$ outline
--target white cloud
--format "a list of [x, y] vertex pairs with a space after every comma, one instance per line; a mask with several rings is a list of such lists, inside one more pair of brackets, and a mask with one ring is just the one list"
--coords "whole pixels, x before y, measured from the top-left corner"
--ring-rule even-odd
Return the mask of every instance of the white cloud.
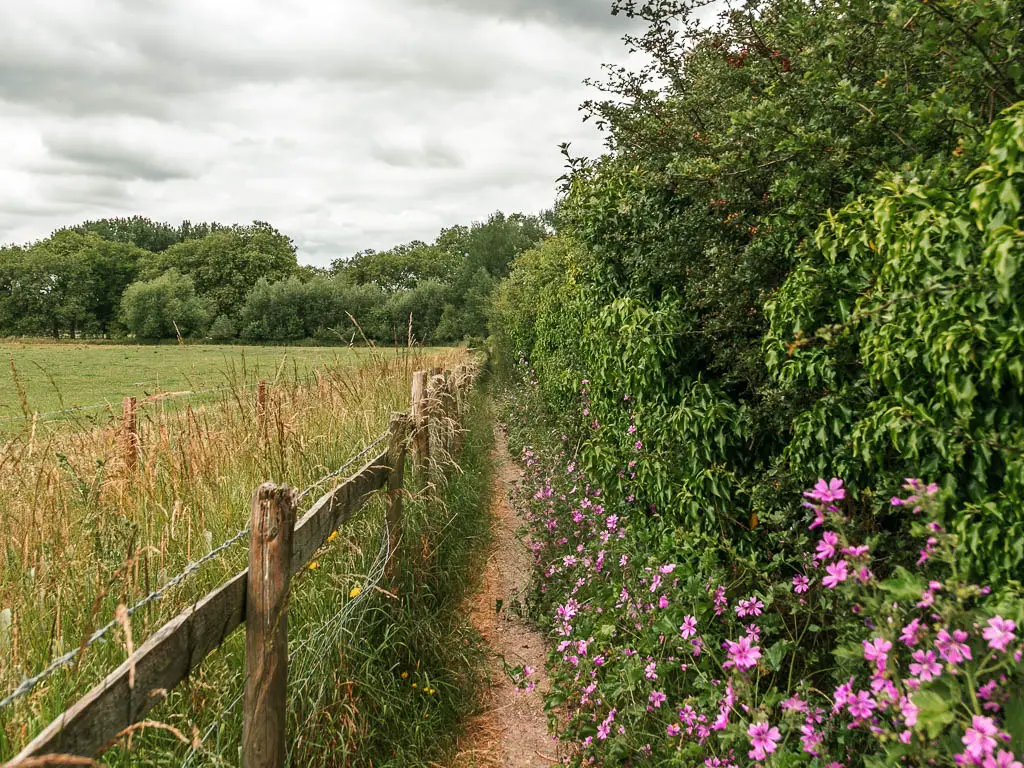
[[376, 0], [372, 3], [281, 0], [34, 0], [29, 4], [0, 0], [0, 228], [0, 242], [26, 242], [87, 218], [139, 214], [160, 220], [270, 221], [297, 241], [301, 261], [322, 264], [365, 247], [382, 248], [413, 238], [429, 239], [443, 226], [482, 218], [495, 209], [535, 211], [552, 204], [561, 164], [558, 143], [570, 140], [579, 151], [597, 152], [601, 137], [581, 122], [577, 107], [589, 94], [580, 81], [599, 74], [600, 63], [625, 57], [618, 38], [627, 28], [608, 15], [609, 0], [487, 0]]

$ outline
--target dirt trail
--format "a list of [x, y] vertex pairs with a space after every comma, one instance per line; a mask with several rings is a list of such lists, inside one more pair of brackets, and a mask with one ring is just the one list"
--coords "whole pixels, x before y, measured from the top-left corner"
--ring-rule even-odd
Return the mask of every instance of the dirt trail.
[[[490, 685], [485, 695], [482, 712], [471, 720], [460, 743], [454, 768], [492, 767], [513, 768], [530, 768], [558, 763], [556, 746], [548, 732], [542, 697], [550, 688], [545, 673], [546, 651], [543, 638], [529, 622], [507, 609], [527, 593], [532, 572], [532, 556], [516, 533], [525, 522], [509, 502], [509, 492], [520, 479], [519, 469], [509, 456], [506, 437], [501, 427], [495, 424], [495, 469], [491, 511], [491, 542], [485, 569], [477, 592], [470, 600], [469, 611], [472, 622], [488, 644], [490, 651]], [[503, 659], [510, 667], [529, 666], [536, 670], [531, 679], [537, 684], [531, 692], [517, 692], [504, 670]], [[502, 603], [500, 614], [497, 608], [499, 599]]]

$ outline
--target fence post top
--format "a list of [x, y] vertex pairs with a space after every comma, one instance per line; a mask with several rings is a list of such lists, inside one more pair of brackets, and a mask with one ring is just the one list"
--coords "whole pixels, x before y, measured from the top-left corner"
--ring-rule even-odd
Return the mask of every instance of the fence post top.
[[278, 499], [294, 505], [297, 501], [298, 493], [297, 489], [292, 488], [287, 485], [279, 485], [273, 482], [268, 481], [259, 485], [255, 490], [253, 496], [253, 501], [269, 499]]

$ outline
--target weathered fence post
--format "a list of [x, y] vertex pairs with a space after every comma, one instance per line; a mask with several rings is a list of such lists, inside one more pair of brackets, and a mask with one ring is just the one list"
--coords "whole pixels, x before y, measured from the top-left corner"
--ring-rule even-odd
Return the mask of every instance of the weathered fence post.
[[[443, 420], [444, 413], [443, 404], [443, 394], [445, 383], [443, 373], [432, 374], [428, 382], [426, 410], [427, 414], [427, 440], [429, 444], [428, 452], [435, 465], [442, 461], [445, 450], [443, 434], [445, 427]], [[440, 371], [442, 369], [431, 369]]]
[[387, 453], [387, 465], [391, 470], [388, 479], [385, 519], [389, 538], [388, 571], [389, 579], [393, 571], [394, 563], [392, 559], [397, 549], [401, 533], [403, 509], [403, 500], [404, 470], [409, 432], [409, 415], [404, 413], [392, 413], [389, 427]]
[[427, 423], [427, 404], [426, 400], [427, 380], [427, 373], [423, 371], [417, 371], [413, 374], [411, 400], [411, 412], [413, 436], [413, 449], [415, 464], [419, 471], [423, 471], [427, 466], [429, 458], [429, 427]]
[[256, 399], [256, 409], [257, 425], [263, 436], [266, 441], [267, 431], [267, 389], [265, 380], [260, 380], [258, 383]]
[[454, 448], [455, 440], [459, 430], [459, 423], [456, 405], [456, 390], [457, 384], [453, 370], [445, 369], [443, 373], [444, 382], [441, 391], [440, 405], [443, 415], [443, 430], [445, 449], [447, 453], [451, 454]]
[[138, 430], [136, 406], [137, 402], [134, 396], [124, 397], [123, 404], [122, 437], [125, 467], [128, 474], [133, 473], [136, 469], [140, 444]]
[[292, 537], [295, 521], [296, 493], [288, 487], [265, 482], [253, 493], [252, 518], [246, 601], [245, 679], [242, 748], [242, 768], [281, 768], [285, 765], [286, 697], [288, 653], [287, 648], [287, 603], [291, 569]]
[[456, 367], [453, 377], [454, 403], [455, 417], [454, 452], [460, 451], [463, 443], [464, 432], [462, 420], [466, 405], [466, 394], [465, 389], [468, 382], [467, 365], [461, 364]]

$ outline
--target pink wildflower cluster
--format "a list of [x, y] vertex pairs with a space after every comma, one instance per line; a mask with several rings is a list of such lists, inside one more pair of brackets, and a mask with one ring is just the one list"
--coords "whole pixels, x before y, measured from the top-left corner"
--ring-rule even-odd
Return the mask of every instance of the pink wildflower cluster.
[[[704, 560], [703, 544], [663, 549], [633, 521], [647, 506], [631, 482], [645, 459], [630, 409], [628, 426], [621, 426], [635, 450], [623, 461], [617, 502], [589, 482], [574, 457], [524, 455], [530, 545], [541, 577], [539, 588], [555, 638], [550, 671], [566, 723], [566, 736], [579, 743], [574, 765], [616, 764], [627, 754], [639, 764], [680, 764], [738, 768], [753, 763], [803, 764], [810, 758], [826, 768], [853, 768], [869, 757], [884, 764], [1024, 768], [1010, 746], [1007, 703], [1024, 682], [1018, 616], [985, 608], [985, 590], [954, 579], [947, 568], [954, 545], [949, 533], [926, 517], [939, 495], [937, 486], [908, 478], [892, 505], [906, 509], [922, 532], [924, 556], [913, 569], [895, 570], [883, 541], [864, 541], [846, 516], [857, 513], [841, 478], [821, 479], [803, 495], [811, 541], [786, 557], [783, 567], [715, 569], [713, 552]], [[820, 637], [841, 633], [847, 648], [837, 658]], [[950, 698], [948, 691], [961, 691], [968, 706]], [[951, 738], [960, 745], [954, 755], [944, 750]], [[623, 410], [635, 407], [628, 395], [622, 397]], [[820, 683], [835, 673], [831, 686]]]

